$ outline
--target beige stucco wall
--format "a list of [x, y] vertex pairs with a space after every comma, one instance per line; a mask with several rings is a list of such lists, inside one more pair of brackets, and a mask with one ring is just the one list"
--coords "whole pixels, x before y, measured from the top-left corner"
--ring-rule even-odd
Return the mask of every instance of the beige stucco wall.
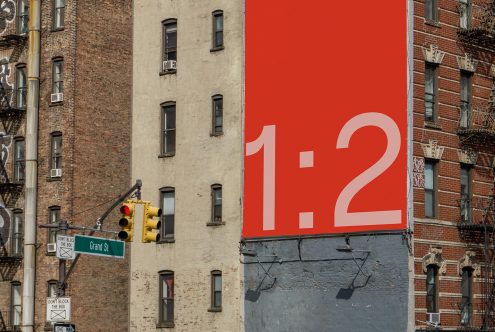
[[[166, 331], [241, 331], [241, 274], [238, 250], [241, 226], [242, 106], [242, 0], [162, 0], [158, 1], [134, 0], [132, 178], [143, 180], [142, 199], [151, 201], [154, 205], [159, 205], [159, 188], [166, 186], [175, 187], [175, 243], [151, 244], [132, 243], [131, 248], [130, 331], [155, 331], [158, 318], [158, 271], [171, 269], [175, 274], [175, 327]], [[177, 18], [178, 57], [176, 74], [160, 76], [162, 39], [162, 21], [168, 18]], [[176, 101], [176, 153], [174, 157], [158, 158], [160, 151], [160, 104], [166, 101]], [[206, 226], [211, 217], [210, 186], [216, 183], [222, 184], [224, 226]], [[211, 97], [216, 93], [224, 96], [224, 136], [211, 137]], [[210, 305], [210, 274], [211, 270], [221, 270], [223, 275], [222, 312], [207, 312]], [[224, 10], [224, 51], [212, 52], [212, 12], [217, 9]], [[140, 234], [135, 234], [135, 241], [139, 241]]]

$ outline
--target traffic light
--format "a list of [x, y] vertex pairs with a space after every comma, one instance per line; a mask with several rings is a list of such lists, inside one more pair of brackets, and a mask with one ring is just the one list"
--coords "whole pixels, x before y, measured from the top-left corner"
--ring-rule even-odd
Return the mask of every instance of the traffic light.
[[120, 206], [120, 211], [123, 215], [118, 224], [122, 227], [122, 230], [118, 233], [118, 237], [122, 240], [127, 242], [131, 242], [133, 238], [134, 217], [135, 209], [135, 203], [131, 201], [127, 201]]
[[151, 242], [155, 242], [160, 240], [160, 236], [159, 232], [153, 232], [153, 230], [157, 229], [159, 230], [161, 226], [161, 221], [152, 219], [155, 217], [160, 217], [162, 212], [163, 211], [159, 208], [151, 206], [149, 202], [144, 202], [144, 215], [142, 231], [142, 241], [140, 241], [144, 243]]

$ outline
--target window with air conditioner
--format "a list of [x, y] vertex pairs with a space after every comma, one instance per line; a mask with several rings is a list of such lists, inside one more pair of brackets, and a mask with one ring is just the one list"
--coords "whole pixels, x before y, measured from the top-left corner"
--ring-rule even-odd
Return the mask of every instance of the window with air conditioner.
[[176, 72], [177, 54], [177, 19], [168, 19], [162, 22], [163, 45], [162, 68], [162, 72]]
[[[47, 250], [48, 253], [55, 253], [56, 249], [56, 241], [57, 229], [53, 228], [48, 228]], [[60, 218], [60, 206], [50, 206], [48, 212], [48, 223], [51, 224], [57, 224]]]
[[52, 66], [52, 86], [51, 103], [57, 103], [63, 101], [63, 64], [64, 62], [62, 58], [54, 58]]
[[62, 177], [62, 135], [59, 133], [53, 133], [51, 137], [51, 148], [50, 165], [51, 163], [50, 170], [50, 178]]

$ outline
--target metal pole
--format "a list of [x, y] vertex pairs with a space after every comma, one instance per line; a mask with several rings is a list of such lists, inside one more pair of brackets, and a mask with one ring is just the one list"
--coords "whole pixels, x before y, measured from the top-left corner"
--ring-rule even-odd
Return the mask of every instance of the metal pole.
[[40, 48], [41, 0], [29, 0], [29, 32], [28, 39], [29, 43], [28, 54], [28, 87], [26, 121], [26, 137], [25, 141], [26, 147], [25, 202], [25, 223], [23, 284], [22, 307], [22, 332], [34, 332], [34, 309], [35, 287], [36, 247], [36, 217], [37, 195], [37, 159], [39, 94]]

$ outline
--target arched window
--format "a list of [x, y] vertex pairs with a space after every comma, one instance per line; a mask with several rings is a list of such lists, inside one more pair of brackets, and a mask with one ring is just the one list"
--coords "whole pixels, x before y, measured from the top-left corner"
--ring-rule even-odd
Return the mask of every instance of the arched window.
[[175, 220], [175, 188], [171, 187], [164, 187], [160, 189], [161, 203], [162, 214], [161, 217], [161, 231], [160, 229], [161, 236], [161, 240], [164, 241], [170, 240], [174, 238]]
[[461, 304], [461, 325], [466, 326], [470, 325], [472, 314], [472, 309], [473, 287], [473, 267], [465, 267], [462, 269], [461, 290], [462, 295]]
[[23, 237], [24, 219], [24, 215], [22, 209], [13, 209], [13, 225], [11, 233], [11, 252], [13, 256], [23, 256]]
[[209, 310], [212, 311], [221, 311], [222, 309], [222, 272], [218, 270], [215, 270], [211, 272], [211, 306]]
[[219, 135], [223, 134], [223, 96], [219, 94], [215, 94], [217, 95], [212, 96], [212, 135]]
[[166, 102], [161, 105], [161, 156], [172, 156], [175, 154], [176, 146], [176, 106], [175, 102], [169, 101], [171, 102]]
[[223, 33], [224, 29], [223, 24], [223, 11], [221, 10], [217, 10], [212, 13], [213, 32], [212, 41], [213, 39], [212, 51], [215, 51], [220, 50], [224, 48], [224, 38]]

